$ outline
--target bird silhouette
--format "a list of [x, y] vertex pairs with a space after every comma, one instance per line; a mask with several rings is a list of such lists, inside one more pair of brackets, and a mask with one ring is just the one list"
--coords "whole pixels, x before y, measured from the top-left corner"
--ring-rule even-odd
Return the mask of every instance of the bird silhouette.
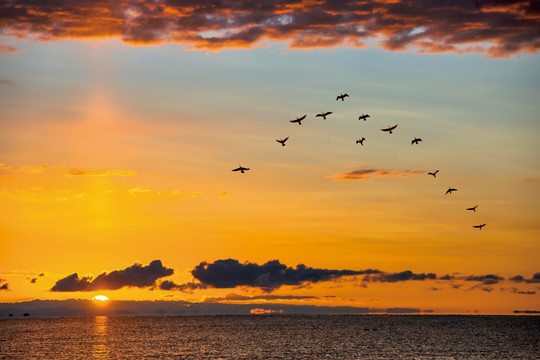
[[437, 170], [433, 172], [429, 172], [426, 174], [431, 175], [435, 178], [436, 178], [436, 176], [439, 171], [440, 170]]
[[365, 139], [364, 137], [361, 139], [356, 140], [356, 144], [360, 143], [363, 147], [363, 143]]
[[474, 212], [476, 212], [476, 207], [477, 209], [478, 205], [473, 206], [475, 207], [468, 208], [465, 210], [470, 210]]
[[275, 140], [283, 146], [285, 146], [285, 142], [290, 138], [288, 137], [285, 138], [280, 140]]
[[450, 195], [453, 191], [457, 191], [458, 190], [454, 188], [450, 188], [446, 191], [445, 195], [450, 193]]
[[393, 130], [398, 126], [397, 124], [395, 125], [384, 129], [380, 129], [382, 130], [380, 131], [389, 132], [389, 134], [392, 134], [392, 130]]
[[307, 115], [306, 113], [305, 115], [304, 115], [301, 117], [297, 117], [296, 120], [290, 120], [291, 123], [299, 123], [297, 124], [301, 125], [301, 121], [305, 119]]
[[371, 116], [368, 114], [363, 114], [363, 112], [361, 116], [359, 116], [358, 120], [364, 119], [363, 120], [365, 121], [367, 121], [365, 120]]
[[423, 140], [420, 138], [415, 138], [411, 141], [411, 145], [416, 144], [417, 144]]
[[239, 172], [244, 173], [246, 171], [251, 170], [248, 168], [242, 167], [240, 164], [239, 167], [235, 169], [231, 170], [234, 171], [241, 171]]
[[473, 228], [477, 228], [481, 230], [486, 224], [480, 224], [482, 225], [477, 225], [473, 226]]
[[336, 101], [340, 99], [341, 99], [343, 102], [345, 97], [349, 97], [349, 95], [345, 93], [346, 94], [340, 94], [340, 95], [336, 97]]
[[326, 116], [330, 115], [331, 114], [333, 113], [331, 112], [324, 112], [324, 111], [316, 115], [316, 117], [323, 117], [324, 120], [326, 120]]

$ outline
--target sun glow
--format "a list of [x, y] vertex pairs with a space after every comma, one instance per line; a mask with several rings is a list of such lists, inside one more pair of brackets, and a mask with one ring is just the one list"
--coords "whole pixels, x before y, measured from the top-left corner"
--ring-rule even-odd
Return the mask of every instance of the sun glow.
[[109, 298], [103, 295], [96, 295], [96, 296], [91, 299], [94, 300], [98, 300], [103, 302], [108, 301], [109, 301]]

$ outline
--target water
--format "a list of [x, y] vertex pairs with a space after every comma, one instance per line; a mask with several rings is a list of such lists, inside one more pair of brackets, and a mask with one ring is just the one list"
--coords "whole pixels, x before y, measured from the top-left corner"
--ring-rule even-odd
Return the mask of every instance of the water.
[[280, 316], [162, 316], [121, 317], [102, 316], [92, 317], [0, 320], [0, 359], [216, 359], [419, 359], [540, 359], [540, 317], [528, 316], [468, 316], [316, 315], [312, 316], [284, 315]]

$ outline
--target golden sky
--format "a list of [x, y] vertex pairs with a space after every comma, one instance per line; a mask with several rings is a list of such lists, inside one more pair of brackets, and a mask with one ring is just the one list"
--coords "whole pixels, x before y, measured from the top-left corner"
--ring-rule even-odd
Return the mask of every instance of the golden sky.
[[[90, 299], [99, 294], [118, 300], [178, 300], [239, 303], [260, 302], [378, 308], [402, 307], [444, 313], [510, 313], [514, 310], [539, 310], [539, 232], [540, 165], [538, 160], [539, 104], [538, 13], [523, 1], [507, 7], [457, 5], [435, 21], [426, 21], [445, 9], [388, 2], [350, 6], [308, 0], [251, 9], [249, 3], [217, 9], [195, 3], [175, 6], [159, 1], [146, 5], [131, 0], [116, 8], [106, 1], [88, 7], [75, 1], [64, 9], [24, 1], [4, 6], [0, 49], [0, 302], [79, 298]], [[333, 111], [325, 120], [314, 116], [321, 111]], [[243, 174], [231, 170], [241, 165], [251, 169]], [[307, 113], [302, 125], [289, 122]], [[398, 124], [392, 135], [380, 130]], [[340, 93], [350, 94], [343, 102], [335, 99]], [[274, 141], [289, 137], [285, 147]], [[363, 113], [371, 114], [366, 121], [357, 119]], [[426, 174], [439, 169], [436, 177]], [[450, 186], [458, 191], [445, 194]], [[423, 142], [410, 144], [418, 136]]]

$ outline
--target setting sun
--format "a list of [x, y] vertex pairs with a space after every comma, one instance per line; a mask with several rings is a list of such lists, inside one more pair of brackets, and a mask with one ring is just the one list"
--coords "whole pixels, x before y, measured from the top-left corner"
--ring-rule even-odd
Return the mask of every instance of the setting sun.
[[105, 302], [105, 301], [109, 301], [109, 298], [103, 295], [96, 295], [96, 296], [91, 299], [93, 300], [97, 300]]

